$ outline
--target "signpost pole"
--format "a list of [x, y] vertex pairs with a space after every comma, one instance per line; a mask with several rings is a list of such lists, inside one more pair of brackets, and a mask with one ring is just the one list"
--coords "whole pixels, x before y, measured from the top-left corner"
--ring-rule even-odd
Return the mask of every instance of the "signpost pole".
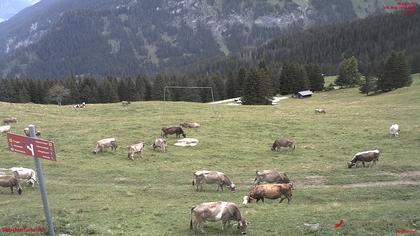
[[[39, 160], [39, 159], [34, 156], [34, 160], [36, 169], [36, 171], [39, 181], [40, 190], [44, 208], [44, 213], [47, 221], [49, 234], [51, 236], [55, 236], [55, 234], [54, 227], [52, 222], [51, 215], [49, 207], [47, 193], [45, 189], [44, 178], [42, 171], [41, 164]], [[29, 133], [31, 138], [36, 138], [35, 131], [35, 126], [33, 125], [29, 125], [28, 127], [29, 129]]]

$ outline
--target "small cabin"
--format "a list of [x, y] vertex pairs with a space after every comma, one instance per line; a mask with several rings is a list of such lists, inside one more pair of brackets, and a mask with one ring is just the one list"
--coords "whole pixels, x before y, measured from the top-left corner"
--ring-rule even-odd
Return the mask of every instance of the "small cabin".
[[294, 97], [299, 98], [304, 98], [311, 97], [313, 94], [313, 92], [309, 90], [304, 90], [306, 91], [301, 91], [294, 94]]

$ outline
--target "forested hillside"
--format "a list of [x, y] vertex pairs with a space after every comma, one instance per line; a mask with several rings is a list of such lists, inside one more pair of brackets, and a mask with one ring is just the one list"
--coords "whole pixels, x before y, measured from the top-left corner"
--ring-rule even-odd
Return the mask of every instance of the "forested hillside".
[[26, 9], [6, 22], [0, 24], [0, 78], [62, 79], [71, 75], [112, 76], [136, 76], [140, 74], [156, 74], [168, 68], [178, 68], [206, 59], [234, 54], [246, 47], [254, 47], [285, 33], [299, 31], [309, 27], [347, 21], [384, 11], [383, 5], [386, 0], [379, 0], [372, 3], [365, 3], [355, 0], [314, 0], [310, 1], [294, 0], [193, 0], [185, 1], [163, 0], [88, 0], [43, 0], [37, 4]]
[[233, 70], [237, 70], [241, 67], [247, 67], [255, 65], [260, 61], [264, 61], [270, 66], [275, 68], [284, 63], [315, 63], [321, 65], [324, 74], [337, 74], [339, 63], [345, 59], [354, 56], [358, 59], [361, 72], [365, 73], [369, 64], [376, 70], [380, 69], [385, 59], [394, 51], [405, 51], [413, 72], [420, 72], [420, 13], [412, 14], [395, 13], [369, 17], [349, 23], [344, 23], [328, 26], [311, 28], [302, 32], [289, 34], [274, 40], [256, 49], [243, 50], [240, 54], [226, 58], [214, 59], [189, 67], [184, 71], [190, 71], [195, 74], [203, 74], [214, 73], [227, 74]]

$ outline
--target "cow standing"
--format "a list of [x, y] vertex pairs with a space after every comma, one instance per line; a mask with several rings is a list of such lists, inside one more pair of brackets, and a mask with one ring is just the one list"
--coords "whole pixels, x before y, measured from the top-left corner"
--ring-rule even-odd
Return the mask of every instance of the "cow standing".
[[258, 171], [257, 169], [256, 174], [256, 176], [254, 180], [255, 185], [258, 185], [263, 182], [270, 183], [289, 183], [290, 181], [286, 173], [279, 172], [274, 170], [264, 170]]
[[153, 149], [159, 148], [161, 152], [166, 152], [166, 149], [167, 145], [166, 140], [165, 140], [161, 138], [157, 138], [152, 145]]
[[11, 123], [17, 123], [17, 118], [15, 117], [8, 117], [4, 119], [3, 122], [5, 125], [9, 125]]
[[288, 147], [288, 150], [292, 152], [294, 151], [295, 147], [294, 141], [287, 139], [279, 139], [275, 140], [272, 146], [271, 150], [274, 151], [279, 151], [281, 147]]
[[173, 135], [171, 134], [176, 134], [176, 137], [179, 138], [180, 138], [180, 134], [181, 135], [185, 138], [186, 138], [186, 135], [181, 127], [171, 127], [167, 128], [163, 128], [161, 129], [162, 131], [161, 135], [164, 139], [165, 138], [169, 137], [167, 136], [168, 134]]
[[248, 224], [245, 219], [242, 218], [239, 208], [234, 203], [230, 202], [225, 202], [221, 201], [219, 202], [208, 202], [202, 203], [191, 208], [190, 230], [194, 229], [200, 229], [202, 233], [206, 233], [203, 228], [203, 224], [207, 221], [215, 222], [222, 220], [222, 230], [226, 229], [226, 223], [230, 226], [230, 220], [235, 220], [238, 224], [237, 228], [240, 230], [241, 234], [247, 234], [247, 226]]
[[9, 125], [3, 125], [5, 126], [0, 126], [0, 133], [5, 133], [10, 132], [11, 128], [11, 126]]
[[7, 176], [9, 175], [4, 176], [0, 176], [0, 186], [3, 187], [10, 187], [11, 191], [12, 195], [13, 193], [13, 187], [15, 187], [19, 195], [21, 195], [22, 191], [22, 188], [19, 182], [18, 175], [15, 171], [14, 174], [14, 176]]
[[235, 186], [231, 181], [224, 173], [216, 171], [207, 171], [205, 170], [201, 171], [196, 171], [193, 175], [193, 179], [192, 183], [193, 187], [195, 185], [197, 191], [200, 186], [200, 190], [204, 189], [202, 187], [203, 183], [210, 184], [217, 184], [218, 186], [217, 191], [219, 191], [219, 187], [223, 192], [223, 186], [226, 186], [229, 190], [234, 191], [235, 191]]
[[380, 155], [380, 151], [376, 149], [377, 150], [373, 150], [361, 152], [356, 153], [353, 157], [348, 163], [347, 161], [348, 168], [350, 168], [355, 165], [357, 166], [359, 162], [362, 162], [363, 166], [365, 166], [365, 162], [373, 162], [371, 166], [372, 167], [375, 163], [376, 165], [376, 161], [378, 161]]
[[326, 114], [326, 110], [321, 108], [316, 108], [315, 110], [315, 114], [323, 114], [321, 113]]
[[279, 203], [281, 203], [284, 199], [288, 199], [288, 203], [289, 205], [292, 197], [292, 193], [293, 185], [292, 183], [285, 183], [283, 184], [268, 184], [258, 185], [253, 188], [249, 193], [248, 195], [243, 197], [243, 204], [247, 204], [254, 200], [257, 202], [261, 199], [263, 203], [265, 198], [272, 199], [276, 199], [280, 198], [281, 199]]
[[104, 149], [109, 147], [114, 151], [118, 148], [117, 143], [115, 138], [105, 138], [107, 139], [103, 139], [96, 142], [96, 146], [94, 150], [92, 151], [95, 155], [96, 154], [99, 152], [103, 152]]
[[127, 147], [128, 149], [128, 159], [134, 160], [134, 156], [135, 154], [140, 153], [140, 157], [143, 157], [144, 143], [145, 142], [139, 142], [141, 143], [133, 144]]
[[27, 180], [27, 183], [34, 187], [34, 186], [37, 181], [37, 179], [36, 172], [32, 169], [20, 167], [13, 167], [9, 169], [10, 171], [15, 172], [18, 174], [19, 179], [23, 179]]
[[389, 133], [391, 137], [399, 137], [400, 128], [398, 124], [392, 124], [389, 129]]

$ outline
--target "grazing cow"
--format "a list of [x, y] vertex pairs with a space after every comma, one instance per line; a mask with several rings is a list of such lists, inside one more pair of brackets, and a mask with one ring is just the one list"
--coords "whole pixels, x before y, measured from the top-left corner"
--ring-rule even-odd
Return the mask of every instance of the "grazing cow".
[[23, 179], [27, 180], [27, 183], [34, 187], [34, 185], [37, 181], [36, 172], [32, 169], [20, 167], [13, 167], [9, 169], [10, 171], [18, 173], [18, 175], [19, 179]]
[[140, 157], [143, 157], [144, 146], [144, 142], [139, 142], [141, 143], [133, 144], [127, 147], [128, 149], [128, 158], [132, 160], [134, 160], [134, 156], [136, 153], [140, 153]]
[[392, 124], [389, 129], [389, 133], [391, 137], [399, 137], [399, 135], [400, 129], [398, 124]]
[[193, 175], [193, 179], [192, 183], [193, 187], [195, 185], [197, 191], [200, 186], [200, 190], [202, 190], [202, 188], [203, 182], [207, 184], [212, 184], [216, 183], [218, 186], [217, 191], [219, 191], [219, 187], [223, 192], [223, 186], [226, 186], [229, 190], [234, 191], [235, 191], [235, 185], [231, 181], [224, 173], [216, 171], [209, 171], [204, 170], [200, 171], [196, 171]]
[[176, 137], [179, 138], [181, 134], [185, 139], [186, 135], [181, 127], [170, 127], [168, 128], [162, 128], [162, 131], [161, 136], [165, 138], [167, 138], [167, 137], [168, 134], [173, 135], [171, 134], [176, 134]]
[[166, 152], [166, 149], [167, 145], [166, 140], [165, 140], [161, 138], [156, 138], [152, 146], [154, 150], [157, 148], [159, 148], [161, 152]]
[[195, 122], [183, 122], [185, 123], [181, 123], [180, 126], [184, 128], [199, 128], [200, 126], [201, 125]]
[[365, 162], [369, 162], [373, 161], [372, 166], [378, 161], [380, 153], [380, 151], [376, 149], [376, 150], [365, 151], [363, 152], [359, 152], [355, 154], [351, 161], [347, 162], [348, 168], [350, 168], [355, 165], [356, 165], [357, 168], [358, 162], [362, 162], [363, 166], [365, 166]]
[[72, 107], [74, 108], [85, 108], [86, 106], [85, 102], [81, 103], [83, 104], [77, 104]]
[[121, 105], [122, 103], [122, 106], [126, 106], [132, 103], [129, 101], [122, 101]]
[[19, 174], [15, 173], [13, 174], [16, 176], [8, 176], [9, 175], [4, 176], [0, 176], [0, 186], [3, 187], [10, 187], [11, 191], [12, 195], [13, 193], [13, 187], [15, 187], [19, 195], [21, 195], [22, 191], [22, 188], [19, 182], [19, 179], [16, 177]]
[[248, 194], [248, 195], [243, 197], [243, 204], [246, 204], [251, 203], [252, 200], [256, 200], [257, 203], [261, 199], [263, 203], [265, 198], [272, 199], [276, 199], [281, 198], [280, 203], [285, 199], [287, 198], [288, 199], [288, 203], [289, 205], [292, 197], [292, 193], [293, 185], [292, 183], [284, 183], [282, 184], [270, 184], [256, 185]]
[[322, 114], [320, 113], [326, 114], [326, 110], [321, 108], [316, 108], [315, 110], [315, 114]]
[[[29, 129], [30, 128], [26, 128], [24, 129], [24, 133], [28, 138], [30, 136]], [[41, 134], [42, 133], [38, 130], [37, 131], [36, 129], [35, 134], [38, 138]]]
[[107, 148], [111, 147], [111, 150], [115, 151], [117, 148], [117, 143], [115, 138], [107, 138], [105, 139], [104, 139], [97, 141], [95, 149], [92, 151], [95, 155], [96, 154], [99, 152], [103, 152], [104, 149]]
[[258, 171], [257, 169], [256, 174], [256, 176], [254, 180], [255, 185], [258, 185], [263, 182], [270, 183], [289, 183], [290, 181], [286, 173], [279, 172], [274, 170], [266, 170]]
[[11, 123], [17, 123], [17, 118], [15, 117], [7, 117], [9, 118], [5, 118], [3, 121], [4, 124], [7, 125]]
[[0, 126], [0, 133], [3, 133], [10, 132], [11, 126], [10, 125], [6, 125], [4, 126]]
[[[240, 230], [241, 234], [246, 234], [247, 230], [248, 222], [242, 218], [239, 208], [234, 204], [236, 203], [219, 201], [220, 202], [208, 202], [202, 203], [191, 208], [190, 230], [194, 229], [200, 229], [202, 233], [205, 233], [203, 226], [206, 221], [215, 222], [221, 220], [222, 222], [222, 230], [226, 229], [226, 223], [230, 226], [230, 220], [233, 220], [237, 222], [237, 228]], [[194, 220], [192, 219], [194, 215]]]
[[281, 147], [288, 147], [288, 150], [292, 152], [294, 151], [295, 147], [294, 141], [287, 139], [276, 139], [273, 144], [271, 149], [272, 151], [276, 151], [280, 150]]

